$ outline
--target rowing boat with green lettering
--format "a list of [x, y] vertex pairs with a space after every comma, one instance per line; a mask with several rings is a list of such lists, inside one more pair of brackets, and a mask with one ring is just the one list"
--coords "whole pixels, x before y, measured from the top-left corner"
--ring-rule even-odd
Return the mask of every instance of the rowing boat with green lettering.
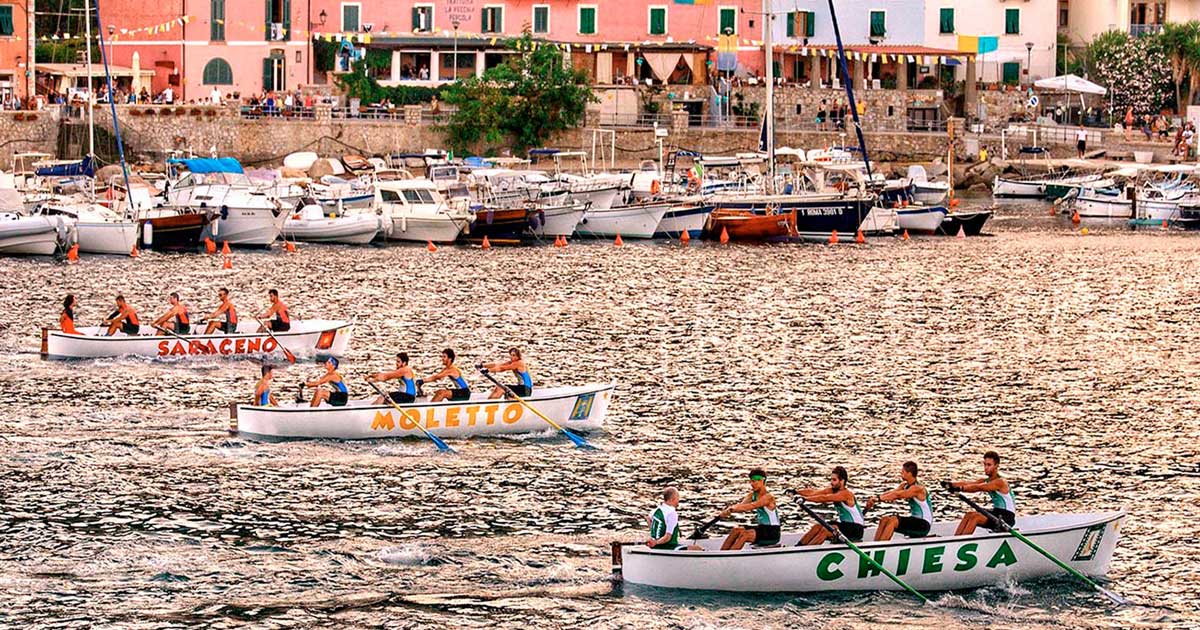
[[[799, 534], [785, 534], [778, 546], [720, 552], [721, 539], [699, 540], [702, 551], [651, 550], [643, 544], [613, 543], [613, 570], [626, 583], [668, 588], [741, 592], [799, 592], [895, 590], [901, 587], [841, 543], [798, 548]], [[859, 542], [860, 549], [918, 591], [945, 591], [980, 587], [1012, 580], [1027, 580], [1066, 572], [1014, 536], [980, 529], [970, 536], [953, 536], [956, 523], [935, 523], [929, 536], [909, 539], [897, 534], [890, 542]], [[1032, 541], [1079, 572], [1092, 577], [1102, 577], [1107, 573], [1125, 512], [1087, 514], [1052, 514], [1017, 517], [1016, 528]], [[863, 541], [871, 541], [875, 529], [868, 528]]]

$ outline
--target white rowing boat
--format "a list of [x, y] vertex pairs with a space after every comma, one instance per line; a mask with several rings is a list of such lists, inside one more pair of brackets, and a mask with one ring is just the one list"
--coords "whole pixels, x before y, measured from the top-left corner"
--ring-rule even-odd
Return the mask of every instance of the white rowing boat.
[[[307, 402], [288, 402], [276, 407], [232, 403], [230, 431], [251, 439], [333, 439], [346, 440], [415, 437], [423, 436], [416, 423], [440, 438], [456, 438], [542, 432], [552, 430], [551, 426], [516, 400], [487, 399], [488, 388], [472, 395], [469, 401], [446, 401], [435, 403], [422, 399], [414, 403], [398, 405], [400, 413], [390, 404], [374, 405], [373, 398], [351, 400], [344, 406], [310, 407]], [[615, 383], [570, 387], [535, 388], [533, 395], [523, 399], [548, 418], [573, 431], [601, 429]]]
[[[66, 333], [58, 329], [42, 328], [41, 355], [43, 359], [83, 359], [132, 355], [162, 358], [198, 356], [218, 356], [257, 357], [275, 353], [281, 344], [297, 356], [340, 356], [344, 354], [351, 338], [354, 324], [350, 322], [327, 320], [293, 320], [290, 331], [274, 333], [274, 340], [268, 334], [256, 332], [259, 326], [255, 320], [240, 321], [235, 334], [191, 334], [180, 337], [169, 335], [157, 335], [155, 328], [143, 324], [138, 335], [127, 335], [121, 331], [106, 337], [106, 327], [77, 327], [78, 334]], [[194, 324], [194, 329], [203, 331], [203, 324]]]
[[[653, 550], [636, 543], [613, 543], [613, 570], [627, 583], [669, 588], [742, 592], [800, 592], [896, 590], [900, 587], [841, 543], [797, 548], [800, 534], [784, 534], [779, 546], [720, 552], [721, 539], [699, 540], [704, 551]], [[952, 536], [957, 523], [935, 523], [928, 537], [911, 539], [898, 535], [891, 541], [858, 543], [861, 549], [917, 591], [941, 591], [971, 588], [1065, 573], [1060, 567], [1010, 534], [979, 529], [971, 536]], [[1081, 573], [1097, 578], [1106, 575], [1125, 515], [1124, 511], [1092, 514], [1052, 514], [1017, 517], [1016, 528], [1030, 540]], [[868, 528], [863, 541], [872, 539], [875, 528]]]

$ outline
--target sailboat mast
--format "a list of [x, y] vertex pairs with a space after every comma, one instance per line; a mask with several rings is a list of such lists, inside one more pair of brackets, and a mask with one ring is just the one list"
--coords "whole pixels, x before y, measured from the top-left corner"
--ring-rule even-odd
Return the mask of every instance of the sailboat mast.
[[[125, 156], [118, 115], [117, 115], [115, 94], [111, 76], [109, 59], [104, 50], [103, 28], [99, 29], [98, 36], [98, 46], [100, 51], [104, 69], [116, 144], [125, 187], [126, 214], [131, 218], [136, 219], [136, 212], [133, 206], [132, 196], [133, 192], [130, 184], [128, 167]], [[102, 23], [100, 19], [100, 0], [96, 0], [96, 16], [98, 29]]]
[[775, 81], [774, 71], [773, 38], [773, 16], [771, 4], [771, 0], [763, 0], [764, 26], [764, 40], [767, 86], [766, 84], [765, 131], [766, 141], [765, 146], [768, 161], [767, 180], [767, 193], [774, 193], [775, 168], [774, 105], [773, 101]]
[[837, 16], [833, 0], [828, 0], [830, 12], [838, 49], [839, 62], [842, 73], [850, 111], [853, 119], [857, 137], [866, 167], [868, 183], [872, 178], [871, 164], [863, 132], [853, 89], [853, 78], [849, 71]]
[[92, 103], [93, 94], [93, 74], [91, 49], [92, 41], [92, 13], [90, 0], [84, 0], [85, 23], [86, 43], [85, 41], [86, 55], [87, 85], [87, 101], [86, 105], [88, 128], [88, 157], [95, 157], [95, 144], [94, 123]]

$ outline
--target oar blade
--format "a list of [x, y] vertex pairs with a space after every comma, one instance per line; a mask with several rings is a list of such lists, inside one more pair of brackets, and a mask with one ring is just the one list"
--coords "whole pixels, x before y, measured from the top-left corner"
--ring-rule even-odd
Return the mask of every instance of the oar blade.
[[457, 451], [456, 451], [442, 440], [432, 433], [427, 433], [428, 436], [441, 452], [445, 452], [453, 454], [457, 454]]
[[296, 358], [294, 354], [290, 350], [285, 347], [281, 345], [280, 348], [281, 348], [286, 359], [289, 363], [294, 364], [296, 363]]
[[1097, 586], [1097, 590], [1106, 597], [1119, 606], [1124, 606], [1129, 605], [1129, 601], [1120, 595], [1103, 587]]
[[599, 450], [598, 448], [588, 442], [582, 437], [568, 430], [564, 429], [562, 431], [576, 446], [576, 447], [588, 450]]

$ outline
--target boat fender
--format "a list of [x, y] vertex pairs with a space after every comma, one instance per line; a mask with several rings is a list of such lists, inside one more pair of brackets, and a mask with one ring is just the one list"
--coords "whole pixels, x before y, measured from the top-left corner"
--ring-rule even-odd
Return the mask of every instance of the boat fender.
[[150, 247], [153, 245], [153, 228], [151, 222], [147, 220], [143, 224], [143, 246]]
[[227, 221], [229, 213], [229, 208], [225, 205], [220, 206], [220, 218]]

